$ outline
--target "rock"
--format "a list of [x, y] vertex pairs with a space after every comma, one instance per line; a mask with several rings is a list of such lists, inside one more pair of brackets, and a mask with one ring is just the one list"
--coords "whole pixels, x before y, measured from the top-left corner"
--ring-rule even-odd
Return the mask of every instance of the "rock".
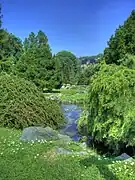
[[59, 134], [58, 135], [58, 139], [62, 141], [64, 141], [64, 143], [67, 143], [73, 140], [69, 137], [70, 136]]
[[26, 141], [30, 141], [45, 140], [49, 141], [54, 140], [62, 140], [66, 142], [72, 141], [71, 140], [71, 138], [67, 136], [59, 134], [58, 132], [49, 127], [44, 128], [40, 127], [29, 127], [24, 129], [22, 134], [20, 138], [21, 140]]
[[63, 149], [65, 148], [56, 147], [55, 151], [56, 149], [56, 153], [66, 155], [70, 155], [68, 154], [73, 155], [86, 155], [89, 153], [84, 151], [76, 152], [75, 152], [71, 150]]
[[134, 159], [125, 153], [121, 154], [121, 155], [116, 157], [115, 159], [118, 160], [132, 160]]
[[63, 154], [71, 154], [73, 152], [71, 150], [67, 150], [63, 148], [57, 147], [56, 148], [56, 153]]
[[86, 142], [84, 142], [80, 144], [80, 147], [84, 149], [88, 148], [87, 147], [87, 146]]

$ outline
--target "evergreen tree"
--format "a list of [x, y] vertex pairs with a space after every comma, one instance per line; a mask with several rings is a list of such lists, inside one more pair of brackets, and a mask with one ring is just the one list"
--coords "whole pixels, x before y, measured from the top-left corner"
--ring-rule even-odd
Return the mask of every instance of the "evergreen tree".
[[6, 30], [2, 28], [2, 20], [1, 9], [1, 5], [0, 7], [0, 72], [5, 71], [9, 73], [12, 71], [13, 66], [19, 58], [21, 56], [23, 49], [21, 40], [17, 37], [11, 33], [10, 33]]
[[111, 37], [108, 43], [108, 47], [104, 49], [104, 56], [106, 63], [111, 64], [109, 63], [113, 63], [120, 64], [119, 59], [122, 59], [127, 53], [130, 54], [135, 55], [135, 10], [133, 10], [131, 14], [128, 18], [121, 27], [120, 25], [119, 28], [115, 31], [115, 35], [111, 36]]
[[35, 83], [40, 89], [48, 88], [50, 90], [56, 86], [54, 85], [58, 84], [54, 81], [58, 78], [54, 78], [55, 74], [55, 63], [53, 58], [52, 57], [50, 46], [49, 46], [47, 37], [43, 31], [42, 33], [41, 29], [37, 34], [36, 36], [34, 32], [30, 33], [29, 37], [25, 39], [24, 44], [24, 52], [20, 59], [15, 67], [15, 74], [16, 74]]
[[70, 52], [66, 51], [62, 51], [57, 53], [55, 58], [57, 62], [57, 68], [59, 72], [61, 75], [61, 80], [63, 84], [73, 84], [77, 83], [79, 74], [80, 65], [79, 61], [76, 57], [75, 55]]

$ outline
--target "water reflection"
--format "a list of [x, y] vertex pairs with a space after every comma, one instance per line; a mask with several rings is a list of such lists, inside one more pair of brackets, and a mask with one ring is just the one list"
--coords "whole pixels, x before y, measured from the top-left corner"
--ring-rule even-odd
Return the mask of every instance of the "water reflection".
[[80, 106], [71, 104], [62, 104], [62, 110], [63, 110], [66, 121], [66, 124], [60, 129], [60, 133], [66, 135], [70, 136], [74, 141], [79, 141], [80, 137], [82, 137], [78, 134], [77, 125], [77, 121], [79, 118], [82, 111], [82, 108]]

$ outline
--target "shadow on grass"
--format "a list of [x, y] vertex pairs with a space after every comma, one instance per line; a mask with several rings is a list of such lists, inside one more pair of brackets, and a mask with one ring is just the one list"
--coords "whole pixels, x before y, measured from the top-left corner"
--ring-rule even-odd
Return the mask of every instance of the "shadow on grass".
[[58, 90], [50, 90], [52, 91], [48, 90], [45, 90], [42, 92], [47, 93], [60, 93], [62, 91]]
[[90, 167], [90, 166], [94, 165], [98, 168], [100, 173], [105, 180], [118, 180], [118, 179], [114, 173], [113, 175], [113, 171], [112, 173], [107, 166], [108, 165], [113, 163], [109, 160], [97, 160], [99, 159], [94, 156], [90, 156], [92, 157], [86, 158], [80, 161], [81, 164], [85, 166], [86, 166], [86, 168]]

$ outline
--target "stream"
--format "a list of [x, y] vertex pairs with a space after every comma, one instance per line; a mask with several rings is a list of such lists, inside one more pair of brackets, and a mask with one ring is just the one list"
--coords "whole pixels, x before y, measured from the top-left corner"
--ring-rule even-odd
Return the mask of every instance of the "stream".
[[79, 141], [81, 137], [78, 132], [77, 127], [77, 121], [79, 118], [82, 111], [82, 108], [80, 106], [72, 104], [63, 104], [61, 105], [62, 107], [62, 111], [63, 109], [64, 116], [66, 120], [66, 124], [61, 128], [59, 132], [62, 134], [67, 135], [71, 137], [73, 141]]

